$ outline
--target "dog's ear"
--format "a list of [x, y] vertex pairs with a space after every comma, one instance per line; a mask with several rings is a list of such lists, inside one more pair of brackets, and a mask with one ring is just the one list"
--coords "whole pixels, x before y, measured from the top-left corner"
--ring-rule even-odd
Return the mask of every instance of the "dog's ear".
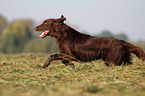
[[59, 17], [60, 23], [60, 25], [63, 25], [63, 23], [66, 19], [66, 16], [65, 18], [62, 14], [60, 18]]
[[67, 18], [63, 16], [63, 15], [61, 15], [60, 19], [63, 23], [66, 19]]

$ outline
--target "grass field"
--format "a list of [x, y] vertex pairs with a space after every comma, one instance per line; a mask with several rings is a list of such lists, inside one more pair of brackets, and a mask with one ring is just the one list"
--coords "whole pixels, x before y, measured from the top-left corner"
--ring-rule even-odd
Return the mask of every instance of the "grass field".
[[135, 57], [132, 59], [133, 65], [127, 66], [122, 66], [106, 67], [102, 61], [96, 61], [87, 63], [83, 63], [73, 62], [75, 65], [75, 69], [73, 69], [64, 65], [59, 61], [54, 61], [48, 68], [44, 69], [41, 68], [41, 67], [47, 58], [49, 54], [26, 54], [6, 55], [0, 54], [0, 96], [145, 96], [145, 63]]

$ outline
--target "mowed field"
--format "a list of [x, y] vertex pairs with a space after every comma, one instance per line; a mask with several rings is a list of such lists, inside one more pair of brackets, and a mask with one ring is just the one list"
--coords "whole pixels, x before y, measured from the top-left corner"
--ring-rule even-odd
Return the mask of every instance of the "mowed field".
[[67, 66], [63, 65], [60, 61], [53, 61], [49, 67], [45, 69], [41, 68], [41, 67], [49, 55], [50, 54], [24, 54], [6, 55], [0, 54], [0, 96], [145, 96], [145, 63], [138, 59], [137, 59], [134, 55], [132, 60], [133, 64], [128, 66], [118, 66], [108, 67], [100, 60], [86, 63], [80, 62], [72, 62], [75, 64], [75, 68], [73, 69]]

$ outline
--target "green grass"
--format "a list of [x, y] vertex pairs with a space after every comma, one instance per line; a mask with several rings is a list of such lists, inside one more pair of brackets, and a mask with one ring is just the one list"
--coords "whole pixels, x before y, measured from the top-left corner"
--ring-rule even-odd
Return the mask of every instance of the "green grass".
[[41, 67], [49, 55], [45, 54], [26, 54], [6, 55], [0, 54], [0, 96], [145, 96], [145, 63], [135, 57], [132, 59], [133, 65], [126, 66], [122, 66], [106, 67], [104, 63], [101, 61], [96, 61], [87, 63], [83, 63], [73, 62], [75, 65], [75, 69], [73, 69], [64, 65], [59, 61], [54, 61], [48, 68], [44, 69], [41, 68]]

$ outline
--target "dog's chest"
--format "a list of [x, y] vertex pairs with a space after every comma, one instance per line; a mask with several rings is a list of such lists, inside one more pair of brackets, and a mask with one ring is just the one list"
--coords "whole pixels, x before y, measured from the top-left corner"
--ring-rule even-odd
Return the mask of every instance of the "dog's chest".
[[70, 47], [67, 43], [63, 42], [61, 42], [58, 44], [59, 50], [61, 53], [64, 53], [68, 55], [72, 55], [70, 54], [71, 52]]

